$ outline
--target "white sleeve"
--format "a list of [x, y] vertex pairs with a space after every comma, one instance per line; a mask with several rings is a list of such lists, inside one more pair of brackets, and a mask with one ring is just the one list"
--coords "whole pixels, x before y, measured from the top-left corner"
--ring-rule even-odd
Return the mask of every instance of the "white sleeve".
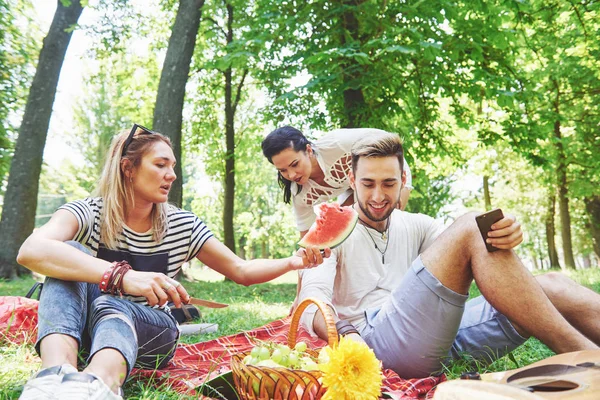
[[[329, 258], [325, 259], [321, 265], [315, 268], [306, 270], [302, 273], [301, 288], [299, 295], [299, 302], [307, 298], [315, 298], [332, 307], [333, 310], [332, 300], [334, 282], [336, 273], [337, 256], [335, 249]], [[311, 305], [305, 309], [299, 321], [305, 329], [313, 336], [317, 336], [313, 328], [313, 322], [317, 309], [317, 305]]]
[[405, 158], [404, 159], [403, 168], [405, 172], [406, 178], [405, 188], [406, 187], [411, 190], [415, 187], [412, 186], [412, 176], [410, 168]]
[[311, 226], [316, 219], [313, 207], [303, 204], [299, 198], [299, 196], [293, 196], [293, 208], [296, 219], [296, 223], [298, 231], [307, 231]]
[[418, 223], [418, 230], [421, 236], [421, 245], [419, 249], [419, 254], [425, 251], [445, 229], [445, 227], [442, 221], [433, 218], [422, 214], [418, 214], [419, 218]]

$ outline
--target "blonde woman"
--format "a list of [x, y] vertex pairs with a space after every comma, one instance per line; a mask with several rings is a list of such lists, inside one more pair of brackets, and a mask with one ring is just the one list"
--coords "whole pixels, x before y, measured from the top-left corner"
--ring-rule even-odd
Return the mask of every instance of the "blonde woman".
[[[58, 209], [49, 222], [31, 235], [23, 244], [18, 255], [18, 263], [47, 277], [40, 300], [38, 337], [36, 348], [42, 360], [42, 370], [25, 385], [21, 399], [55, 398], [60, 399], [119, 399], [123, 396], [121, 387], [133, 367], [163, 368], [172, 357], [179, 338], [177, 324], [166, 305], [170, 301], [178, 308], [190, 298], [182, 284], [173, 279], [183, 263], [195, 257], [208, 266], [240, 284], [247, 285], [268, 281], [288, 271], [314, 267], [324, 260], [317, 249], [308, 249], [288, 258], [279, 260], [242, 260], [216, 239], [206, 225], [195, 215], [167, 204], [168, 193], [176, 177], [174, 170], [175, 160], [168, 137], [134, 124], [131, 132], [124, 132], [113, 139], [95, 197], [69, 203]], [[80, 350], [86, 353], [83, 372], [77, 372]]]

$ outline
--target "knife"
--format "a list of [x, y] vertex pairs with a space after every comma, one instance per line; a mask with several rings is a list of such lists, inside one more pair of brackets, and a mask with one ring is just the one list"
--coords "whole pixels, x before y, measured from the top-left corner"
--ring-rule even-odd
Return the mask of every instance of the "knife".
[[190, 297], [188, 304], [192, 304], [200, 306], [202, 306], [210, 308], [221, 308], [228, 307], [228, 304], [221, 303], [205, 300], [192, 297]]

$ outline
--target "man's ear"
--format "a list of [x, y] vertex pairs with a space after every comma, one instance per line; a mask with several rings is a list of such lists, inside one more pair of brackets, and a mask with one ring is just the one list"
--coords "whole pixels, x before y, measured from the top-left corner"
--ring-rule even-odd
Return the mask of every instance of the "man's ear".
[[350, 187], [351, 187], [353, 191], [356, 191], [355, 186], [355, 177], [353, 172], [352, 169], [350, 169], [349, 174]]
[[402, 186], [400, 187], [404, 187], [406, 184], [406, 170], [403, 170], [402, 173], [402, 179], [401, 177]]

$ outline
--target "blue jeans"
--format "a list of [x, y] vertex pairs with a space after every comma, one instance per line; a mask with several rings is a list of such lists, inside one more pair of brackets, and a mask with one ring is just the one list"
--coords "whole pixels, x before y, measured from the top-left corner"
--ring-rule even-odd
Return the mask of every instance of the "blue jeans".
[[[99, 350], [110, 348], [119, 351], [127, 362], [127, 377], [133, 367], [155, 369], [164, 367], [173, 356], [179, 337], [179, 331], [175, 320], [168, 311], [155, 309], [110, 295], [102, 294], [97, 284], [68, 281], [51, 278], [46, 278], [40, 299], [38, 314], [38, 337], [35, 348], [40, 355], [40, 342], [50, 334], [64, 334], [72, 337], [79, 343], [79, 349], [89, 352], [88, 363]], [[66, 242], [79, 250], [89, 253], [87, 249], [77, 242]]]

